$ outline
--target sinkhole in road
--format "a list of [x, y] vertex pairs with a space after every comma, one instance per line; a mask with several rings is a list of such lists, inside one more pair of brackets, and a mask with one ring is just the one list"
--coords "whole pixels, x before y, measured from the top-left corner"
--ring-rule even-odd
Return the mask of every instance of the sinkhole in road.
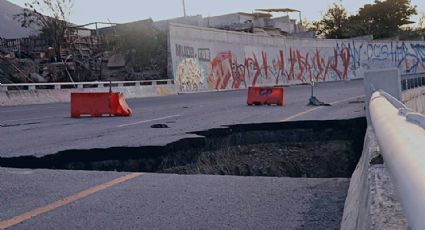
[[330, 178], [350, 178], [361, 155], [367, 125], [365, 117], [346, 120], [308, 121], [232, 125], [220, 128], [191, 133], [198, 136], [182, 139], [164, 146], [116, 147], [105, 149], [69, 150], [38, 158], [32, 157], [0, 158], [0, 166], [18, 168], [34, 168], [80, 170], [146, 172], [186, 174], [201, 174], [224, 175], [253, 176]]

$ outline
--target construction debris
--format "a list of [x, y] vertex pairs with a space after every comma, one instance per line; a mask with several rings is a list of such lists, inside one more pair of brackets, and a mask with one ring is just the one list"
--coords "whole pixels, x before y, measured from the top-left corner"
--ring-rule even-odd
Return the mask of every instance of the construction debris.
[[[47, 39], [43, 39], [41, 36], [16, 39], [8, 39], [0, 38], [0, 83], [59, 82], [110, 80], [153, 80], [166, 78], [167, 72], [166, 34], [163, 35], [163, 47], [155, 47], [149, 50], [133, 50], [127, 47], [135, 46], [132, 42], [124, 46], [128, 40], [128, 33], [132, 32], [134, 28], [141, 30], [135, 35], [143, 37], [145, 34], [148, 40], [150, 35], [155, 35], [158, 40], [158, 34], [152, 25], [152, 19], [140, 22], [133, 23], [131, 28], [120, 27], [116, 24], [103, 30], [94, 30], [78, 27], [72, 28], [76, 32], [67, 34], [58, 54]], [[140, 53], [150, 58], [140, 59]]]
[[315, 106], [331, 106], [331, 104], [325, 103], [321, 101], [314, 96], [313, 96], [311, 97], [310, 97], [308, 105]]

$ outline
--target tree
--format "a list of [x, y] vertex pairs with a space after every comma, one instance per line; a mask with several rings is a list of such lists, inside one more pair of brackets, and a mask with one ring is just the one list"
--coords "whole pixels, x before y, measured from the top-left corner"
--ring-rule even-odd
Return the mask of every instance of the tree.
[[348, 17], [346, 9], [340, 4], [334, 3], [326, 12], [322, 17], [321, 21], [315, 22], [314, 25], [316, 26], [318, 34], [323, 36], [327, 38], [347, 38], [346, 32], [346, 28]]
[[157, 77], [163, 77], [167, 75], [167, 33], [154, 28], [152, 19], [148, 19], [148, 20], [116, 26], [115, 30], [119, 37], [115, 48], [115, 52], [126, 56], [127, 66], [136, 72], [145, 72], [143, 71], [151, 72], [158, 71], [159, 75], [162, 75]]
[[351, 35], [359, 36], [366, 35], [372, 35], [376, 38], [388, 38], [398, 35], [401, 26], [413, 23], [414, 22], [409, 21], [410, 16], [417, 14], [416, 6], [412, 6], [410, 0], [387, 0], [383, 1], [375, 0], [374, 4], [367, 4], [360, 8], [358, 14], [350, 17], [349, 19], [350, 31]]
[[54, 47], [57, 59], [61, 59], [60, 58], [61, 45], [64, 41], [66, 33], [69, 29], [70, 23], [67, 21], [70, 15], [73, 4], [72, 0], [31, 0], [31, 2], [25, 3], [25, 8], [22, 13], [15, 15], [15, 19], [16, 19], [20, 22], [22, 27], [35, 27], [40, 30], [41, 33], [40, 36], [46, 38], [49, 42], [52, 47]]
[[308, 31], [317, 31], [317, 29], [315, 23], [316, 22], [310, 21], [306, 18], [303, 18], [300, 22], [301, 25]]
[[423, 12], [422, 12], [419, 19], [418, 24], [419, 29], [425, 29], [425, 11]]

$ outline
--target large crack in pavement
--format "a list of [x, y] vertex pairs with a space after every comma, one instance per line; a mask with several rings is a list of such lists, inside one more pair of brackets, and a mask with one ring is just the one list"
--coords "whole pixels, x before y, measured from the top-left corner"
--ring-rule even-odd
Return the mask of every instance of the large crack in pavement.
[[102, 149], [68, 150], [41, 157], [27, 156], [8, 158], [0, 158], [0, 167], [82, 170], [120, 171], [169, 173], [186, 174], [200, 174], [254, 176], [295, 177], [330, 178], [350, 178], [361, 155], [366, 127], [365, 117], [346, 120], [314, 121], [304, 121], [252, 124], [231, 125], [220, 128], [190, 133], [200, 136], [182, 139], [164, 146], [116, 147]]

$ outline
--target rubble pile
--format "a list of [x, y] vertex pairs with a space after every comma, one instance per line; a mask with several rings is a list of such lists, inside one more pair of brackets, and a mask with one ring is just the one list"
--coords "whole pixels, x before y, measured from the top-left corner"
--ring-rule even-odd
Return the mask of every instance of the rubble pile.
[[[166, 34], [161, 34], [160, 39], [151, 27], [147, 27], [147, 31], [138, 31], [135, 35], [131, 29], [111, 30], [109, 26], [108, 30], [87, 33], [83, 34], [77, 30], [66, 37], [60, 47], [59, 53], [53, 48], [53, 44], [40, 36], [16, 39], [6, 39], [0, 38], [0, 84], [13, 83], [62, 82], [78, 81], [82, 82], [93, 81], [156, 80], [167, 78], [167, 55]], [[158, 38], [162, 41], [157, 42]]]

